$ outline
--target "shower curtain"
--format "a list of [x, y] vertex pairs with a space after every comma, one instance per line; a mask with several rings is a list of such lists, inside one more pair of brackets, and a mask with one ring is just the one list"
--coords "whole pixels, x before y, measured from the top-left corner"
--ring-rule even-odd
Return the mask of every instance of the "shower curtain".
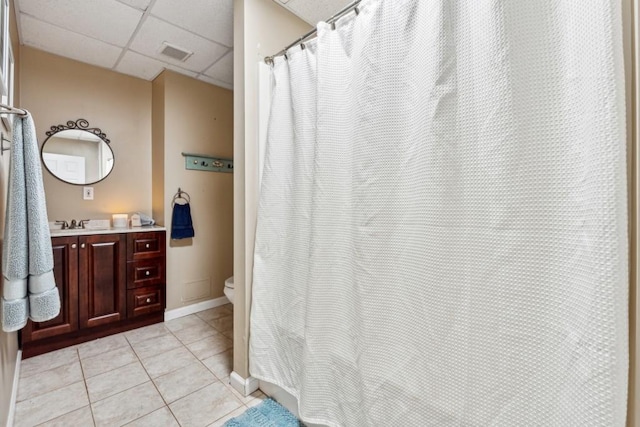
[[250, 374], [284, 388], [298, 398], [302, 420], [336, 426], [623, 426], [625, 422], [628, 364], [626, 195], [624, 87], [620, 1], [588, 2], [549, 0], [526, 1], [362, 0], [359, 9], [331, 25], [320, 22], [316, 39], [274, 60], [271, 112], [256, 235], [250, 339]]

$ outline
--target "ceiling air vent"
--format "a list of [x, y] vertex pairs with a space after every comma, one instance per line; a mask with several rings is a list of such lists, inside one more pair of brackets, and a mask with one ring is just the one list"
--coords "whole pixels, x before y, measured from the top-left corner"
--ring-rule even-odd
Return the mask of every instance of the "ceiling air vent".
[[180, 61], [184, 61], [194, 53], [190, 52], [171, 44], [167, 43], [168, 42], [163, 42], [162, 46], [159, 52], [161, 54], [169, 57], [176, 60]]

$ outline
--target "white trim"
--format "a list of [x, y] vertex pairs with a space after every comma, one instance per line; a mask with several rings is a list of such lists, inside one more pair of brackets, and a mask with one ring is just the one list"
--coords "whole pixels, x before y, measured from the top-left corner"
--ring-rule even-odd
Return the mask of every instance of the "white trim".
[[232, 387], [245, 397], [248, 396], [254, 392], [259, 389], [259, 380], [253, 377], [246, 378], [246, 379], [234, 371], [230, 375], [230, 383]]
[[209, 309], [224, 305], [230, 303], [227, 297], [223, 296], [215, 299], [205, 301], [171, 310], [165, 311], [164, 316], [164, 322], [168, 321]]
[[7, 422], [7, 426], [13, 426], [18, 389], [19, 378], [21, 362], [22, 351], [20, 349], [17, 354], [12, 389], [8, 415]]

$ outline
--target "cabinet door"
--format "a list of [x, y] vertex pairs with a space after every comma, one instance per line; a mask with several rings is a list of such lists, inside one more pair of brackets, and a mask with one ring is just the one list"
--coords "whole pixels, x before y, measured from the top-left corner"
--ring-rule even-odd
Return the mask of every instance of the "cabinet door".
[[52, 243], [54, 263], [54, 275], [61, 299], [61, 311], [57, 317], [48, 321], [39, 323], [29, 320], [26, 326], [22, 331], [22, 342], [27, 342], [68, 333], [78, 330], [78, 237], [52, 237]]
[[79, 236], [79, 302], [80, 324], [81, 328], [93, 327], [120, 321], [126, 319], [126, 238], [124, 234], [103, 235]]

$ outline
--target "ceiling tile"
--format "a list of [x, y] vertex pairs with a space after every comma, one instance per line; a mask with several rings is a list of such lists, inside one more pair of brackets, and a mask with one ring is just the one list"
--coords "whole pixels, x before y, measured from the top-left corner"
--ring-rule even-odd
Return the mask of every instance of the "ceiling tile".
[[141, 11], [134, 9], [114, 0], [20, 0], [19, 5], [21, 12], [41, 20], [61, 27], [105, 42], [124, 47], [128, 42], [142, 15]]
[[131, 51], [127, 51], [116, 67], [115, 70], [122, 73], [132, 75], [147, 80], [153, 80], [159, 73], [163, 71], [164, 67], [163, 63], [154, 59], [147, 57]]
[[198, 73], [184, 69], [184, 68], [179, 67], [169, 64], [165, 64], [165, 67], [169, 70], [173, 71], [180, 74], [195, 78], [197, 77]]
[[229, 47], [233, 46], [233, 0], [189, 0], [187, 7], [184, 1], [166, 0], [157, 0], [151, 10], [151, 14], [205, 38], [215, 41]]
[[212, 78], [225, 82], [229, 84], [233, 84], [233, 51], [231, 51], [223, 57], [207, 70], [203, 73]]
[[315, 26], [318, 22], [326, 20], [353, 2], [352, 0], [316, 0], [312, 1], [306, 0], [290, 0], [286, 5], [287, 8], [310, 24]]
[[142, 11], [145, 11], [149, 5], [151, 0], [117, 0], [122, 3], [126, 4]]
[[[210, 41], [153, 17], [149, 16], [139, 30], [130, 47], [132, 50], [150, 57], [163, 61], [191, 71], [199, 72], [207, 67], [226, 53], [227, 49], [219, 44]], [[193, 54], [185, 61], [179, 61], [158, 53], [164, 40], [169, 43], [193, 52]]]
[[121, 52], [120, 48], [99, 41], [55, 26], [35, 19], [28, 16], [22, 15], [21, 20], [22, 37], [21, 42], [25, 44], [48, 52], [73, 59], [83, 62], [107, 68], [111, 68], [115, 63]]
[[205, 75], [201, 75], [197, 77], [200, 80], [208, 83], [214, 85], [230, 90], [233, 90], [233, 85], [207, 76]]

